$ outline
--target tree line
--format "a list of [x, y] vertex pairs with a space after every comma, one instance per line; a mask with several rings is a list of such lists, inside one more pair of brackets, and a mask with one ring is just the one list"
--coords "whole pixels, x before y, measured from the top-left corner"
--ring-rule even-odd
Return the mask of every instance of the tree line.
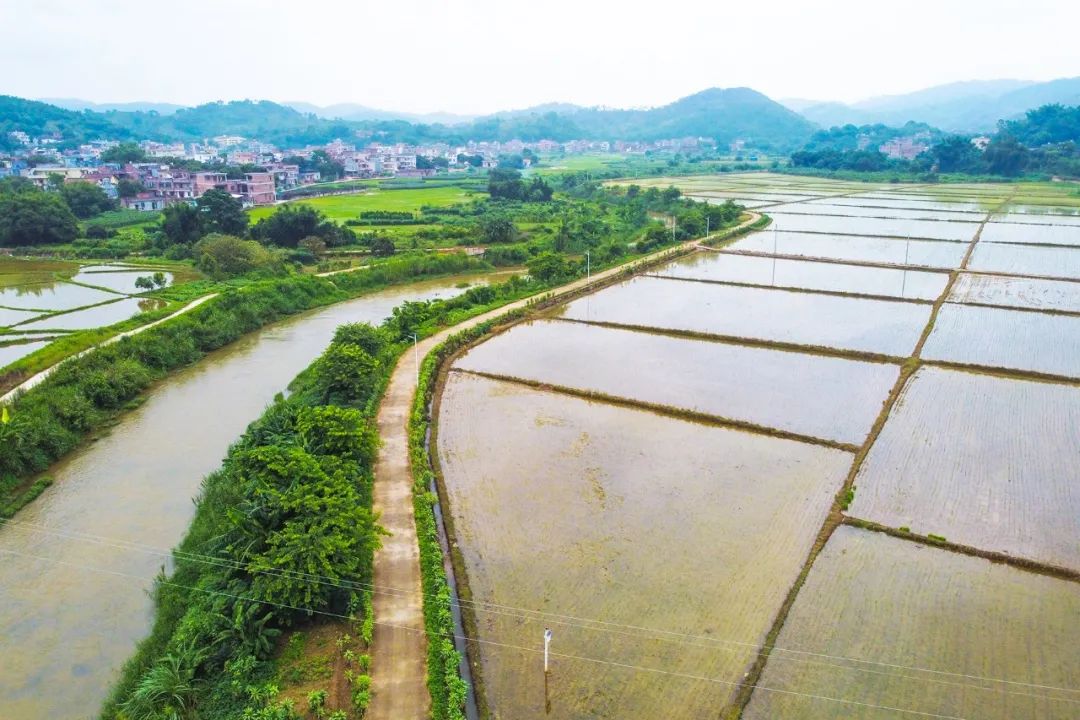
[[[1007, 177], [1032, 176], [1080, 176], [1080, 106], [1070, 107], [1054, 104], [1030, 110], [1020, 119], [999, 122], [998, 129], [982, 149], [969, 136], [934, 133], [935, 141], [925, 152], [910, 160], [887, 157], [877, 149], [882, 139], [910, 134], [910, 126], [885, 133], [882, 126], [846, 126], [817, 134], [807, 146], [791, 155], [791, 166], [825, 171], [890, 172], [932, 175], [938, 173]], [[852, 147], [849, 140], [854, 137], [867, 137], [872, 140], [864, 148]]]

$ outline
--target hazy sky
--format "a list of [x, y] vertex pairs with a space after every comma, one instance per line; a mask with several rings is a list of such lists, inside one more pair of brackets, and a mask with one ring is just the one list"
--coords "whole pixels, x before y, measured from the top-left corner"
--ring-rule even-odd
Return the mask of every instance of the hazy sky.
[[100, 102], [147, 100], [191, 104], [220, 99], [301, 100], [323, 105], [346, 101], [401, 111], [487, 112], [555, 101], [624, 107], [662, 104], [707, 87], [751, 86], [775, 98], [793, 97], [849, 101], [965, 79], [1016, 78], [1039, 80], [1080, 75], [1079, 2], [1067, 0], [908, 0], [894, 4], [859, 0], [773, 0], [766, 2], [707, 0], [533, 0], [289, 0], [0, 0], [0, 93], [29, 97], [75, 97]]

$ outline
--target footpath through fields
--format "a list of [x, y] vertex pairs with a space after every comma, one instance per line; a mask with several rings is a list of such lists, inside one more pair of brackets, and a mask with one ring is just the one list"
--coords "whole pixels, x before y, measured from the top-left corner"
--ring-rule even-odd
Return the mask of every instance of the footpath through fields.
[[169, 321], [194, 309], [200, 305], [216, 297], [219, 293], [210, 293], [192, 301], [172, 314], [158, 320], [118, 334], [77, 353], [67, 357], [48, 367], [27, 379], [0, 397], [0, 404], [7, 404], [13, 401], [18, 393], [24, 392], [39, 384], [52, 374], [60, 365], [70, 359], [84, 355], [101, 347], [118, 341], [123, 338], [133, 336]]
[[[426, 684], [427, 639], [425, 635], [419, 551], [414, 516], [407, 425], [417, 387], [417, 367], [415, 357], [424, 358], [433, 349], [452, 335], [526, 305], [529, 299], [523, 299], [470, 319], [425, 339], [418, 344], [418, 355], [408, 352], [402, 354], [393, 372], [379, 411], [377, 421], [382, 444], [376, 464], [373, 503], [381, 524], [388, 532], [374, 558], [374, 580], [373, 609], [375, 621], [372, 652], [372, 700], [366, 716], [371, 720], [423, 720], [430, 715], [430, 699]], [[564, 296], [624, 272], [627, 268], [647, 264], [675, 250], [694, 248], [700, 240], [694, 239], [673, 248], [669, 247], [639, 259], [570, 283], [547, 293], [554, 297]], [[737, 234], [759, 220], [760, 214], [748, 211], [748, 218], [738, 225], [725, 231], [729, 235]]]

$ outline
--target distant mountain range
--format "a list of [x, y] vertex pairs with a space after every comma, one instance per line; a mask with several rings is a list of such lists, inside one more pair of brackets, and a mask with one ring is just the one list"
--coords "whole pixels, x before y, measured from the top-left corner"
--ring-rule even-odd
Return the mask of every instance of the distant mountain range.
[[320, 118], [331, 120], [362, 121], [392, 121], [399, 120], [419, 124], [437, 124], [452, 125], [465, 124], [475, 120], [477, 116], [443, 112], [415, 113], [388, 111], [353, 103], [343, 103], [326, 106], [320, 106], [305, 102], [289, 101], [281, 104], [306, 114], [313, 114]]
[[99, 112], [119, 111], [124, 112], [155, 112], [161, 115], [168, 115], [187, 107], [179, 104], [147, 102], [107, 103], [97, 103], [75, 98], [42, 98], [38, 101], [68, 110], [77, 111], [89, 110]]
[[998, 121], [1020, 117], [1025, 111], [1049, 103], [1080, 105], [1080, 77], [1041, 82], [1014, 80], [971, 81], [938, 86], [911, 93], [873, 98], [853, 104], [792, 99], [779, 103], [750, 88], [711, 88], [662, 106], [645, 109], [616, 109], [552, 103], [480, 116], [440, 113], [417, 114], [388, 111], [352, 103], [321, 106], [301, 102], [239, 101], [210, 103], [191, 108], [162, 102], [98, 103], [68, 98], [34, 101], [0, 95], [0, 149], [12, 143], [6, 133], [18, 129], [35, 136], [59, 132], [67, 142], [75, 143], [93, 139], [196, 141], [222, 134], [241, 135], [288, 147], [325, 143], [336, 138], [363, 137], [384, 141], [461, 143], [467, 140], [557, 140], [585, 139], [647, 141], [690, 136], [714, 138], [721, 146], [739, 138], [759, 148], [780, 151], [800, 148], [817, 129], [850, 124], [882, 124], [899, 127], [912, 120], [951, 132], [991, 132]]
[[1080, 105], [1080, 76], [1043, 82], [1004, 79], [960, 82], [937, 86], [906, 94], [877, 97], [851, 104], [794, 99], [781, 100], [782, 104], [822, 127], [850, 124], [858, 125], [875, 124], [898, 126], [910, 121], [922, 122], [952, 132], [989, 132], [994, 130], [998, 120], [1016, 119], [1028, 110], [1047, 104]]
[[802, 145], [816, 128], [801, 116], [751, 88], [712, 88], [656, 108], [632, 110], [581, 107], [567, 104], [550, 104], [474, 118], [443, 113], [411, 116], [350, 104], [321, 107], [303, 103], [281, 104], [265, 101], [214, 102], [190, 108], [151, 103], [101, 104], [69, 99], [56, 100], [60, 105], [0, 95], [0, 137], [15, 129], [37, 136], [58, 132], [66, 142], [78, 143], [93, 139], [196, 141], [222, 134], [236, 134], [290, 147], [359, 135], [385, 141], [420, 142], [521, 139], [526, 141], [588, 139], [646, 141], [689, 136], [713, 138], [722, 145], [739, 138], [764, 148], [789, 149]]

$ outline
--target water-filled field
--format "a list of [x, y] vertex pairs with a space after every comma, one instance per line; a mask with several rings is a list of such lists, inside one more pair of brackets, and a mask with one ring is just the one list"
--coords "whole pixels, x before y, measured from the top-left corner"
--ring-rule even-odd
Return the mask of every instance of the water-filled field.
[[968, 247], [967, 243], [923, 240], [790, 232], [781, 232], [771, 229], [740, 238], [728, 247], [733, 250], [767, 254], [773, 254], [858, 262], [946, 269], [958, 266], [963, 259]]
[[979, 242], [975, 247], [968, 268], [974, 270], [1062, 278], [1080, 279], [1080, 249], [1049, 246], [996, 244]]
[[828, 233], [922, 239], [971, 241], [978, 228], [978, 222], [964, 221], [939, 221], [904, 219], [887, 219], [856, 217], [846, 217], [827, 215], [803, 215], [770, 213], [776, 229], [782, 231]]
[[82, 330], [111, 325], [144, 312], [162, 307], [164, 303], [158, 300], [126, 297], [115, 301], [79, 310], [54, 315], [18, 325], [18, 330]]
[[770, 214], [781, 214], [813, 215], [834, 217], [912, 220], [933, 220], [971, 222], [977, 223], [982, 221], [985, 213], [961, 213], [926, 209], [890, 207], [892, 208], [823, 204], [823, 200], [813, 204], [783, 204], [774, 206], [769, 210]]
[[1080, 570], [1080, 483], [1076, 483], [1080, 459], [1080, 387], [1042, 382], [1008, 379], [926, 366], [909, 381], [855, 480], [857, 491], [850, 513], [894, 528], [907, 527], [916, 533], [941, 535], [954, 542]]
[[945, 303], [940, 310], [933, 330], [922, 352], [925, 359], [996, 368], [1002, 368], [1080, 378], [1080, 317], [1028, 312], [1017, 310]]
[[1068, 281], [1037, 279], [970, 273], [960, 273], [952, 288], [949, 298], [950, 302], [993, 304], [1021, 308], [1055, 310], [1080, 313], [1080, 283]]
[[[737, 717], [764, 719], [935, 717], [1000, 720], [1080, 717], [1080, 584], [1080, 281], [1080, 226], [1064, 211], [1075, 185], [869, 185], [759, 174], [649, 179], [640, 183], [721, 198], [755, 196], [774, 226], [672, 261], [576, 299], [468, 349], [449, 372], [435, 439], [455, 537], [476, 601], [505, 604], [511, 612], [473, 611], [480, 641], [471, 648], [486, 682], [480, 690], [498, 718]], [[806, 584], [792, 586], [792, 565], [779, 562], [774, 541], [805, 554], [807, 540], [833, 532], [820, 555], [802, 555]], [[546, 706], [537, 652], [543, 627], [554, 627], [556, 657]], [[778, 637], [762, 675], [745, 675], [774, 619]], [[905, 539], [842, 525], [845, 519], [884, 525]], [[777, 614], [777, 583], [794, 592], [790, 615]], [[754, 682], [734, 704], [739, 679]], [[786, 515], [771, 515], [785, 492]]]
[[1030, 223], [1021, 224], [996, 222], [987, 224], [982, 233], [981, 242], [1007, 243], [1041, 245], [1059, 245], [1080, 247], [1080, 226], [1068, 225], [1034, 224]]
[[455, 367], [665, 406], [833, 441], [860, 444], [870, 428], [899, 373], [898, 366], [689, 339], [571, 323], [540, 321], [516, 327], [470, 350]]
[[775, 644], [787, 651], [774, 651], [743, 718], [747, 720], [813, 720], [939, 717], [990, 720], [1063, 720], [1077, 718], [1080, 702], [1076, 681], [1080, 660], [1080, 645], [1074, 641], [1080, 616], [1080, 584], [1041, 575], [851, 527], [839, 527], [816, 560]]
[[943, 292], [948, 280], [948, 274], [920, 271], [870, 267], [796, 260], [772, 257], [760, 257], [711, 253], [697, 253], [680, 259], [654, 273], [663, 277], [749, 284], [856, 294], [874, 295], [913, 299], [934, 300]]
[[47, 282], [0, 288], [0, 305], [9, 308], [29, 309], [44, 312], [51, 312], [74, 309], [117, 299], [117, 294], [67, 282]]
[[929, 316], [930, 306], [912, 303], [830, 296], [791, 291], [701, 283], [686, 283], [652, 277], [639, 277], [570, 303], [563, 311], [563, 317], [576, 320], [617, 324], [832, 348], [903, 357], [910, 354]]
[[[542, 717], [545, 713], [545, 682], [538, 654], [545, 626], [554, 630], [552, 673], [547, 687], [551, 716], [562, 718], [699, 718], [714, 713], [727, 702], [754, 655], [816, 535], [838, 485], [851, 463], [850, 453], [705, 425], [451, 372], [441, 403], [438, 450], [455, 531], [474, 601], [553, 614], [476, 611], [483, 692], [498, 718]], [[611, 662], [713, 679], [709, 682], [641, 671]], [[568, 657], [602, 658], [607, 664]]]
[[942, 201], [915, 199], [904, 197], [866, 194], [846, 197], [817, 199], [807, 204], [816, 206], [822, 204], [859, 208], [875, 208], [947, 211], [953, 214], [961, 214], [957, 219], [964, 219], [963, 214], [973, 214], [978, 221], [982, 216], [995, 207], [997, 203]]

